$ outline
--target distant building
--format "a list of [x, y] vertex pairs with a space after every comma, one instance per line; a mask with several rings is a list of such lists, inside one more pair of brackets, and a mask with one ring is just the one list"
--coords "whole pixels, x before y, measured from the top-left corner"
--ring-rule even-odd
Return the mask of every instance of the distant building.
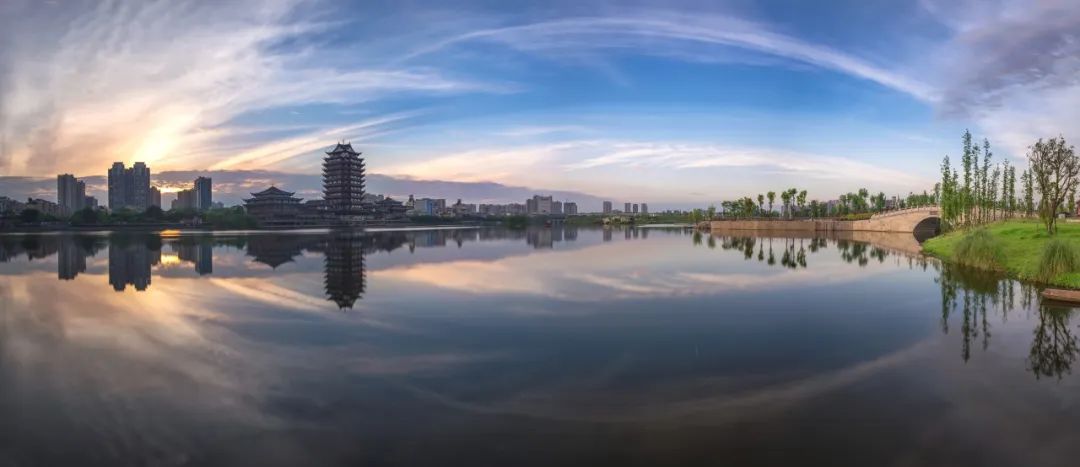
[[47, 200], [30, 198], [24, 206], [23, 209], [31, 209], [39, 211], [42, 215], [50, 215], [56, 217], [62, 217], [64, 214], [59, 204]]
[[603, 214], [611, 214], [613, 209], [613, 206], [611, 201], [604, 201], [603, 204], [603, 211], [602, 209]]
[[422, 198], [414, 201], [414, 206], [413, 211], [415, 215], [433, 216], [438, 214], [439, 205], [438, 200], [427, 198]]
[[155, 206], [159, 208], [163, 207], [162, 206], [161, 199], [161, 194], [160, 190], [156, 187], [152, 186], [150, 189], [150, 202], [151, 206]]
[[0, 214], [7, 212], [11, 212], [16, 213], [20, 212], [25, 208], [25, 204], [16, 200], [6, 197], [0, 195]]
[[636, 203], [635, 202], [632, 206], [632, 211], [634, 214], [638, 214], [639, 212], [639, 205]]
[[198, 210], [203, 211], [211, 209], [213, 202], [212, 197], [211, 178], [199, 176], [195, 179], [193, 188], [194, 194], [194, 208]]
[[527, 214], [526, 204], [515, 203], [511, 203], [507, 205], [507, 215], [523, 215]]
[[531, 199], [526, 201], [526, 205], [528, 209], [528, 214], [539, 215], [547, 215], [553, 213], [553, 200], [552, 196], [546, 196], [534, 195]]
[[578, 210], [576, 202], [568, 202], [563, 203], [563, 208], [564, 214], [569, 215], [567, 216], [574, 215], [578, 215]]
[[646, 203], [642, 203], [641, 206], [641, 213], [644, 214], [648, 214], [648, 204]]
[[458, 199], [456, 203], [452, 207], [452, 211], [453, 215], [460, 217], [465, 216], [475, 215], [477, 211], [475, 204], [468, 204], [462, 203], [462, 199]]
[[99, 206], [97, 198], [93, 196], [85, 196], [84, 199], [83, 208], [90, 208], [96, 210]]
[[553, 201], [551, 204], [552, 208], [551, 209], [551, 213], [554, 214], [562, 214], [563, 212], [563, 203], [558, 201]]
[[177, 198], [172, 202], [171, 209], [174, 210], [192, 210], [196, 208], [195, 199], [195, 192], [191, 189], [177, 191]]
[[624, 204], [624, 208], [623, 212], [626, 213], [630, 213], [631, 211], [631, 203], [627, 202], [625, 203]]
[[126, 168], [122, 162], [115, 162], [108, 172], [108, 200], [110, 209], [115, 210], [126, 208], [142, 211], [151, 205], [150, 169], [142, 162], [136, 162], [131, 169]]
[[57, 176], [57, 199], [62, 215], [69, 216], [82, 208], [85, 201], [85, 183], [76, 179], [72, 174], [62, 174]]
[[365, 186], [365, 170], [363, 158], [347, 143], [338, 143], [333, 150], [327, 152], [323, 164], [323, 182], [324, 196], [328, 211], [337, 216], [354, 216], [363, 214], [363, 198]]
[[298, 221], [301, 199], [294, 197], [292, 192], [287, 192], [272, 186], [266, 190], [256, 193], [252, 193], [252, 197], [244, 200], [246, 211], [263, 225], [295, 225]]

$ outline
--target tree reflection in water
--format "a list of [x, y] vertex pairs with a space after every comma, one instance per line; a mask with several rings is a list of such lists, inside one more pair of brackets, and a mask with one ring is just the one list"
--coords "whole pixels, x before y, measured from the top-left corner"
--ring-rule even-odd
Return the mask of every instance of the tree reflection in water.
[[[991, 335], [988, 313], [995, 310], [1000, 313], [1002, 322], [1007, 322], [1010, 313], [1017, 305], [1038, 312], [1038, 321], [1035, 327], [1026, 366], [1037, 379], [1052, 377], [1060, 378], [1069, 373], [1078, 353], [1078, 342], [1070, 327], [1069, 320], [1075, 309], [1064, 304], [1056, 303], [1039, 298], [1039, 291], [1035, 286], [1001, 278], [998, 274], [942, 263], [938, 280], [941, 290], [941, 325], [943, 333], [949, 333], [949, 315], [957, 309], [962, 313], [960, 330], [962, 339], [961, 356], [966, 363], [971, 357], [971, 347], [974, 342], [980, 343], [983, 351], [989, 347]], [[1015, 295], [1018, 287], [1021, 294]]]
[[1073, 310], [1072, 308], [1044, 302], [1039, 306], [1039, 322], [1035, 329], [1031, 348], [1028, 359], [1028, 368], [1038, 378], [1055, 376], [1060, 380], [1064, 374], [1070, 374], [1071, 364], [1075, 361], [1078, 348], [1077, 339], [1071, 331], [1069, 325], [1069, 318]]
[[[996, 273], [946, 264], [920, 256], [900, 254], [907, 257], [909, 267], [925, 269], [932, 267], [939, 273], [935, 280], [940, 286], [940, 326], [942, 334], [949, 335], [951, 319], [958, 319], [961, 343], [960, 356], [965, 363], [972, 358], [973, 347], [981, 348], [985, 352], [989, 348], [993, 335], [990, 314], [999, 314], [1002, 323], [1007, 322], [1012, 311], [1018, 307], [1037, 311], [1039, 319], [1035, 327], [1027, 361], [1029, 370], [1038, 378], [1055, 376], [1059, 379], [1069, 373], [1080, 349], [1080, 344], [1068, 324], [1074, 309], [1063, 304], [1045, 302], [1039, 298], [1039, 290], [1034, 286], [1007, 279]], [[830, 241], [824, 238], [766, 238], [723, 236], [718, 238], [721, 249], [740, 252], [745, 260], [753, 260], [775, 266], [779, 255], [779, 266], [791, 269], [808, 268], [808, 256], [827, 248]], [[893, 253], [889, 250], [866, 243], [844, 240], [834, 240], [842, 261], [864, 267], [872, 260], [882, 263]], [[694, 245], [702, 244], [702, 235], [695, 231]], [[710, 242], [716, 236], [709, 235]]]

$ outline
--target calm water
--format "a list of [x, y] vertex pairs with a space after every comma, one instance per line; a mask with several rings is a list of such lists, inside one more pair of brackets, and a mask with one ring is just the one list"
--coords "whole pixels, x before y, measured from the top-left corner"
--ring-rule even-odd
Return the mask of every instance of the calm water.
[[[480, 229], [395, 232], [149, 236], [122, 234], [0, 236], [0, 465], [546, 465], [1077, 465], [1080, 454], [1080, 387], [1070, 368], [1078, 352], [1073, 310], [1040, 305], [1035, 290], [995, 276], [950, 269], [898, 251], [851, 240], [699, 236], [683, 230], [544, 229], [525, 232]], [[911, 237], [875, 238], [875, 244], [905, 247]]]

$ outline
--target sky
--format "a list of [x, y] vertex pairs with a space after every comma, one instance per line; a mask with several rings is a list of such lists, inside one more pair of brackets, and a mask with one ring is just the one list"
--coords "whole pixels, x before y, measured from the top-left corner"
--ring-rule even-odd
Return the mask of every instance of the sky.
[[651, 208], [686, 208], [795, 187], [822, 201], [862, 188], [900, 195], [933, 188], [943, 155], [957, 157], [964, 128], [990, 140], [996, 155], [1023, 166], [1026, 148], [1040, 137], [1080, 139], [1080, 3], [1064, 0], [756, 1], [614, 2], [238, 0], [217, 2], [36, 0], [0, 1], [0, 196], [55, 198], [55, 174], [69, 173], [88, 178], [92, 193], [102, 198], [104, 174], [113, 161], [148, 163], [166, 193], [184, 187], [194, 175], [211, 175], [218, 199], [233, 202], [272, 183], [311, 199], [318, 196], [322, 151], [347, 140], [365, 156], [373, 191], [394, 196], [467, 197], [466, 202], [523, 202], [523, 193], [553, 193], [597, 210], [601, 200], [649, 203]]

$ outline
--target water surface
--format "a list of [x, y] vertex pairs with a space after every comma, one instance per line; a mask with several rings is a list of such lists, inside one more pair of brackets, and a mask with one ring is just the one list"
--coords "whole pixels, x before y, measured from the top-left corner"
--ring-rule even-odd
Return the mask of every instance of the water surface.
[[1075, 465], [1080, 456], [1080, 392], [1070, 367], [1078, 354], [1073, 310], [1039, 303], [1035, 289], [991, 275], [941, 266], [911, 253], [911, 237], [861, 239], [775, 238], [695, 234], [683, 229], [551, 229], [518, 231], [487, 229], [349, 232], [181, 234], [173, 236], [113, 234], [0, 235], [0, 465], [809, 465]]

